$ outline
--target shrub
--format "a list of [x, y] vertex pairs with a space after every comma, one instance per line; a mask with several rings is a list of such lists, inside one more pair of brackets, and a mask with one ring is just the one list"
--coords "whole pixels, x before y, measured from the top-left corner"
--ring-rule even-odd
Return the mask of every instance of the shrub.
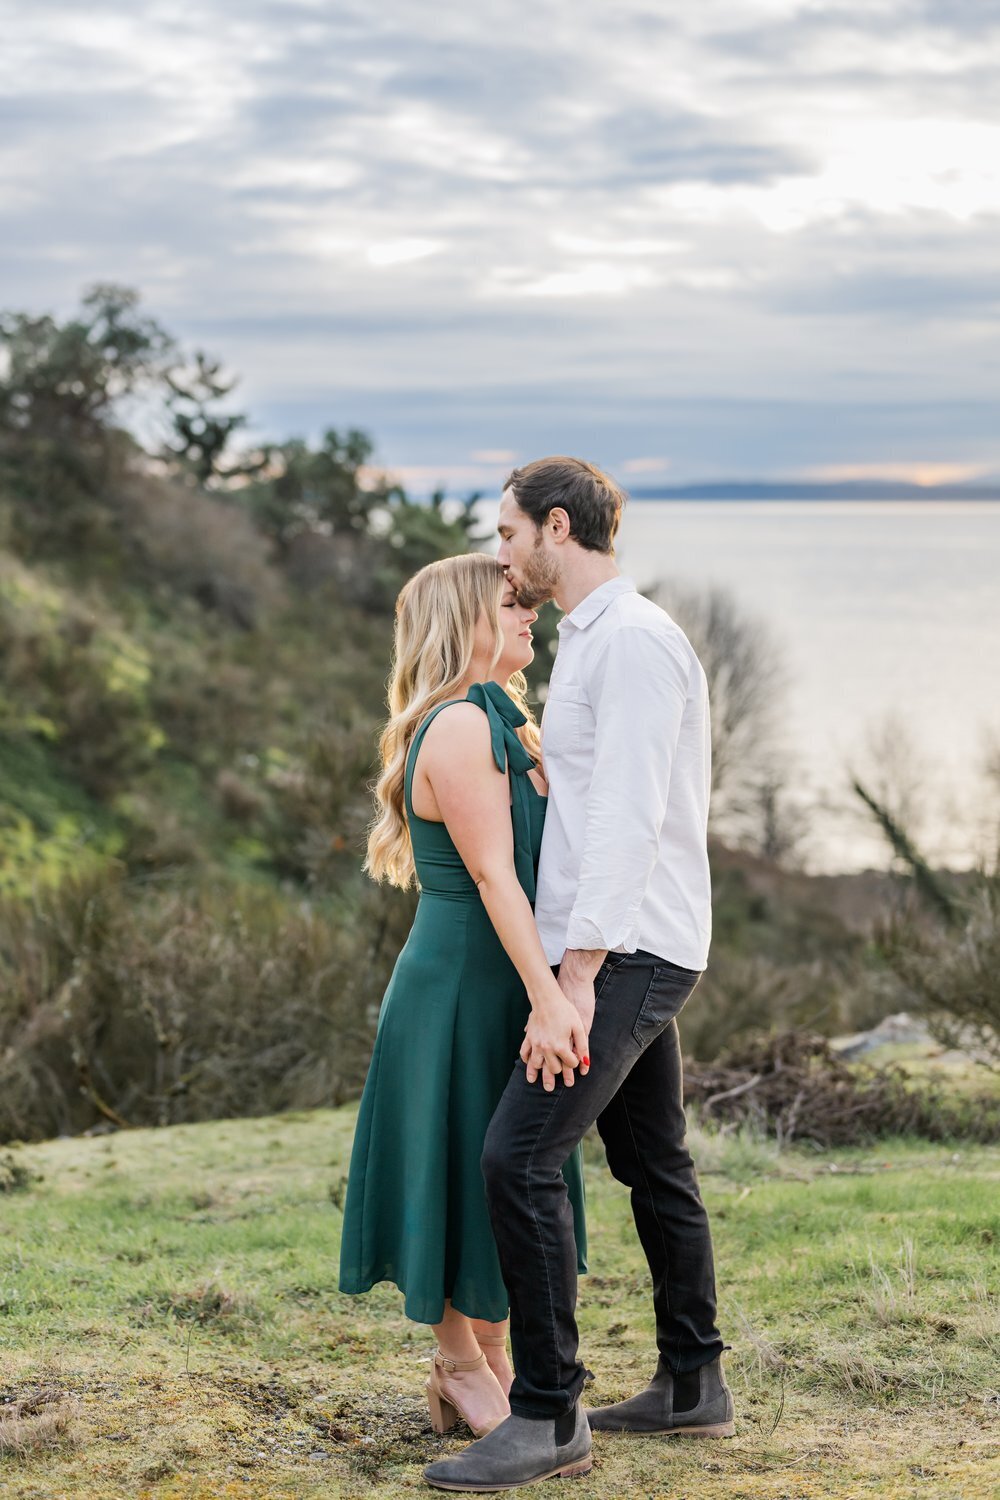
[[948, 1044], [958, 1046], [989, 1065], [1000, 1067], [1000, 862], [978, 871], [962, 883], [932, 868], [912, 838], [901, 816], [855, 778], [854, 790], [879, 825], [899, 862], [909, 871], [914, 899], [881, 925], [881, 954], [906, 992], [908, 1003], [923, 1011], [932, 1030]]
[[26, 902], [0, 904], [0, 1139], [43, 1137], [80, 1131], [104, 1119], [121, 1125], [164, 1124], [338, 1104], [359, 1087], [367, 1065], [380, 999], [413, 907], [406, 897], [367, 886], [323, 907], [264, 888], [204, 884], [193, 889], [128, 882], [105, 873]]
[[678, 1022], [686, 1056], [706, 1061], [764, 1034], [801, 1027], [815, 1028], [820, 1020], [835, 1029], [848, 1007], [850, 981], [841, 964], [828, 957], [805, 962], [779, 961], [763, 954], [747, 954], [721, 945], [713, 953], [709, 967]]
[[195, 599], [203, 608], [216, 612], [230, 623], [249, 630], [263, 612], [277, 603], [282, 592], [279, 577], [270, 564], [270, 546], [238, 502], [142, 474], [133, 474], [116, 499], [132, 552], [130, 574], [137, 583], [163, 587]]
[[1000, 1067], [1000, 876], [978, 876], [969, 895], [956, 905], [956, 919], [947, 925], [915, 919], [913, 912], [898, 913], [881, 931], [882, 951], [892, 971], [905, 988], [909, 1001], [924, 1014], [933, 1033], [948, 1046], [958, 1047], [994, 1067]]

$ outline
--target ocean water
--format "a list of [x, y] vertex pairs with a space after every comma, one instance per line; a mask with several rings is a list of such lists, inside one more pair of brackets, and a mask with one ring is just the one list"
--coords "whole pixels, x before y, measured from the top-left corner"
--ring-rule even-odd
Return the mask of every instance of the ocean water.
[[[911, 783], [914, 828], [931, 857], [964, 868], [983, 855], [996, 824], [987, 781], [980, 774], [987, 736], [992, 732], [1000, 746], [1000, 502], [726, 501], [631, 500], [617, 546], [619, 563], [643, 591], [661, 581], [696, 588], [719, 585], [729, 591], [743, 612], [765, 622], [786, 668], [788, 685], [779, 703], [791, 795], [805, 815], [803, 855], [809, 869], [840, 870], [886, 865], [886, 848], [849, 789], [848, 768], [853, 765], [875, 783], [882, 774]], [[484, 507], [483, 520], [494, 525], [495, 507]], [[889, 766], [898, 746], [899, 768]]]

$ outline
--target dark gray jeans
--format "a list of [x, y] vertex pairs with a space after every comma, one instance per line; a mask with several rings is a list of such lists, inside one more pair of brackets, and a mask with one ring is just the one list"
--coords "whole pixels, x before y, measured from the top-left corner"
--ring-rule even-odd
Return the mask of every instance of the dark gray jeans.
[[630, 955], [610, 954], [595, 978], [596, 1008], [589, 1044], [591, 1070], [568, 1090], [559, 1079], [552, 1094], [527, 1081], [524, 1063], [517, 1063], [486, 1135], [482, 1164], [493, 1229], [511, 1305], [511, 1335], [516, 1377], [511, 1393], [511, 1410], [526, 1418], [554, 1418], [570, 1411], [580, 1396], [586, 1372], [578, 1357], [576, 1256], [572, 1212], [560, 1167], [596, 1119], [613, 1176], [631, 1188], [632, 1213], [652, 1277], [657, 1342], [662, 1362], [675, 1374], [692, 1371], [716, 1358], [724, 1346], [717, 1329], [713, 1255], [708, 1221], [685, 1140], [681, 1058], [675, 1018], [701, 976], [640, 950]]

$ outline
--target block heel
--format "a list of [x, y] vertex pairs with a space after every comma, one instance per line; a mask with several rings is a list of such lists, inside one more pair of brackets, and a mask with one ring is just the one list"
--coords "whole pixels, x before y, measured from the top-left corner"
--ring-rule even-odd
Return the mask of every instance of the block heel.
[[475, 1360], [465, 1361], [455, 1360], [443, 1355], [439, 1348], [435, 1353], [426, 1387], [427, 1400], [433, 1429], [436, 1433], [443, 1434], [451, 1430], [460, 1418], [468, 1425], [477, 1439], [484, 1436], [503, 1421], [505, 1417], [499, 1417], [483, 1426], [477, 1428], [469, 1419], [466, 1413], [440, 1386], [441, 1375], [457, 1371], [488, 1370], [485, 1355], [481, 1353]]
[[439, 1434], [447, 1433], [456, 1425], [459, 1415], [457, 1408], [428, 1381], [426, 1388], [428, 1404], [432, 1426], [434, 1431]]

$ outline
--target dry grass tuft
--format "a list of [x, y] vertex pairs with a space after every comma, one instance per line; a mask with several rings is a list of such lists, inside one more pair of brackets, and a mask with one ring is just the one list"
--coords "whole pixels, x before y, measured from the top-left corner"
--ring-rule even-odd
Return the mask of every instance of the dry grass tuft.
[[259, 1311], [251, 1299], [243, 1293], [229, 1289], [213, 1278], [187, 1290], [163, 1291], [143, 1299], [139, 1308], [141, 1322], [149, 1322], [159, 1315], [167, 1315], [181, 1322], [204, 1324], [226, 1322], [236, 1327], [256, 1322], [259, 1318]]
[[826, 1378], [836, 1388], [853, 1397], [869, 1400], [889, 1395], [899, 1383], [891, 1372], [880, 1366], [859, 1348], [845, 1345], [831, 1345], [819, 1362], [819, 1367]]
[[970, 1284], [966, 1298], [971, 1316], [966, 1328], [966, 1337], [969, 1341], [979, 1343], [996, 1354], [997, 1363], [1000, 1367], [1000, 1300], [983, 1281], [977, 1279]]
[[873, 1253], [869, 1252], [871, 1280], [871, 1286], [867, 1294], [868, 1304], [877, 1322], [884, 1326], [904, 1321], [914, 1316], [916, 1292], [915, 1252], [913, 1239], [907, 1239], [899, 1248], [896, 1265], [890, 1273], [876, 1263]]
[[732, 1316], [741, 1336], [750, 1347], [751, 1353], [750, 1358], [752, 1371], [758, 1379], [767, 1374], [781, 1374], [787, 1369], [787, 1361], [781, 1351], [753, 1326], [744, 1309], [740, 1307], [733, 1307]]
[[7, 1150], [0, 1153], [0, 1193], [8, 1193], [27, 1190], [34, 1183], [40, 1180], [40, 1176], [16, 1157], [13, 1151]]
[[17, 1400], [0, 1406], [0, 1457], [23, 1457], [55, 1446], [67, 1436], [70, 1424], [79, 1411], [79, 1403], [65, 1391], [50, 1387], [42, 1387]]

